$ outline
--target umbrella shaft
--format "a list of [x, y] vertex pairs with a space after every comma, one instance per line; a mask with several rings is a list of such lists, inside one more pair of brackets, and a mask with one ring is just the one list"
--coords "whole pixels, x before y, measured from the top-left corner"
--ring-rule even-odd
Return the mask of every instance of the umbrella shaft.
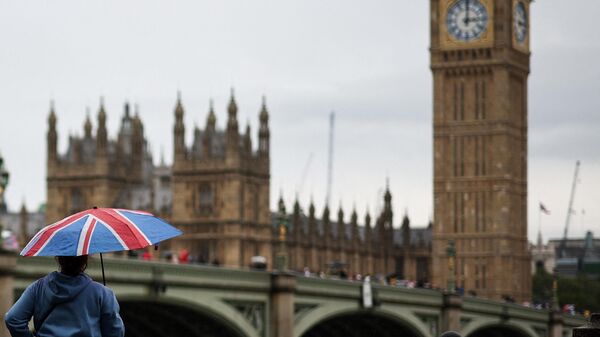
[[103, 282], [104, 287], [106, 285], [105, 276], [103, 261], [103, 257], [101, 252], [100, 254], [101, 266]]

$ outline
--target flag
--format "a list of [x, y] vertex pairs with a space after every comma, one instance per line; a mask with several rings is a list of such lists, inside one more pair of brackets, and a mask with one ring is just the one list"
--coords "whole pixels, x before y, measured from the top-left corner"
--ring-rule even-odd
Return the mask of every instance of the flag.
[[546, 214], [550, 214], [550, 212], [540, 201], [539, 208], [540, 206], [540, 211]]

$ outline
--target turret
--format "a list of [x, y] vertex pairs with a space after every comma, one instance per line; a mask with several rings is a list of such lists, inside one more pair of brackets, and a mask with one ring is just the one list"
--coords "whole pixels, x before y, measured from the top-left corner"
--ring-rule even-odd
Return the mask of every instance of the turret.
[[92, 136], [92, 125], [90, 117], [90, 113], [89, 108], [86, 108], [86, 119], [84, 125], [84, 136], [86, 139], [90, 139]]
[[266, 99], [263, 95], [262, 105], [259, 117], [260, 124], [259, 129], [259, 142], [258, 151], [260, 159], [269, 159], [270, 136], [269, 125], [268, 127], [269, 116], [266, 105]]
[[371, 217], [368, 210], [367, 211], [365, 217], [365, 243], [366, 247], [369, 252], [372, 250], [372, 232], [371, 221]]
[[136, 104], [136, 109], [135, 114], [132, 121], [132, 137], [131, 141], [132, 145], [132, 152], [133, 166], [134, 170], [133, 174], [140, 177], [142, 176], [142, 164], [144, 153], [144, 146], [143, 125], [138, 112]]
[[206, 121], [204, 136], [202, 141], [203, 147], [203, 158], [209, 158], [212, 154], [212, 143], [216, 127], [216, 117], [214, 111], [213, 102], [214, 101], [210, 100], [210, 104], [209, 111]]
[[48, 118], [47, 148], [48, 162], [52, 162], [56, 161], [57, 157], [57, 137], [56, 124], [57, 120], [54, 108], [54, 103], [55, 102], [51, 101], [50, 106], [50, 112]]
[[326, 205], [324, 209], [322, 218], [323, 224], [323, 237], [325, 245], [328, 246], [330, 245], [331, 237], [331, 233], [330, 214], [328, 205]]
[[250, 135], [251, 130], [249, 122], [248, 122], [246, 127], [246, 131], [244, 135], [243, 141], [244, 145], [244, 152], [247, 157], [250, 158], [252, 157], [252, 150], [251, 133]]
[[107, 146], [108, 140], [107, 140], [106, 117], [106, 112], [104, 106], [104, 102], [101, 97], [100, 104], [98, 115], [98, 125], [96, 141], [96, 153], [99, 158], [106, 157], [107, 153]]
[[20, 212], [20, 235], [19, 239], [21, 246], [21, 247], [25, 247], [26, 243], [27, 244], [29, 239], [28, 226], [29, 219], [28, 218], [28, 212], [24, 201], [22, 205]]
[[351, 233], [352, 233], [351, 239], [352, 245], [355, 249], [357, 246], [359, 241], [360, 241], [359, 235], [358, 220], [357, 222], [358, 217], [357, 215], [356, 208], [353, 208], [350, 221], [352, 229]]
[[346, 240], [346, 236], [344, 220], [344, 214], [342, 209], [341, 202], [338, 211], [337, 227], [338, 237], [338, 241], [339, 245], [343, 248], [345, 246]]
[[403, 239], [403, 249], [409, 249], [411, 243], [410, 230], [410, 221], [407, 214], [405, 212], [402, 223], [401, 228]]
[[296, 199], [293, 208], [293, 218], [292, 216], [293, 224], [293, 233], [294, 241], [298, 242], [301, 240], [303, 232], [301, 220], [301, 212], [299, 203], [297, 197]]
[[316, 244], [317, 234], [317, 227], [315, 213], [315, 207], [313, 201], [311, 200], [309, 207], [308, 231], [308, 233], [309, 239], [311, 244]]
[[237, 117], [237, 105], [235, 101], [233, 89], [232, 88], [230, 100], [228, 107], [228, 116], [227, 127], [226, 134], [227, 132], [226, 149], [226, 156], [231, 159], [237, 158], [239, 151], [239, 135]]
[[185, 127], [183, 122], [184, 110], [181, 100], [181, 94], [182, 93], [178, 92], [176, 105], [174, 113], [175, 114], [174, 135], [174, 152], [175, 162], [185, 159], [185, 140], [184, 142]]

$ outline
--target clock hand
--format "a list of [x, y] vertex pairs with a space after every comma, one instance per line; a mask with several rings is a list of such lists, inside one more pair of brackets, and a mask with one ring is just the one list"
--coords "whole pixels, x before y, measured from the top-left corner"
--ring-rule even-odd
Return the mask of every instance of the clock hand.
[[466, 14], [465, 23], [468, 27], [469, 21], [470, 23], [469, 16], [469, 7], [470, 1], [468, 0], [466, 0]]

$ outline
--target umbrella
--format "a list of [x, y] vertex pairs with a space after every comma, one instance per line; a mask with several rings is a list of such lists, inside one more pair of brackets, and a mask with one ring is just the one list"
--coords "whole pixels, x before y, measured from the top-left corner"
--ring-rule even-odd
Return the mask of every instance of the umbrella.
[[180, 235], [183, 233], [166, 222], [150, 213], [143, 211], [112, 208], [95, 208], [76, 213], [43, 228], [34, 236], [21, 252], [21, 256], [76, 256], [100, 253], [103, 279], [105, 285], [104, 269], [102, 257], [102, 253], [129, 250], [141, 249]]

